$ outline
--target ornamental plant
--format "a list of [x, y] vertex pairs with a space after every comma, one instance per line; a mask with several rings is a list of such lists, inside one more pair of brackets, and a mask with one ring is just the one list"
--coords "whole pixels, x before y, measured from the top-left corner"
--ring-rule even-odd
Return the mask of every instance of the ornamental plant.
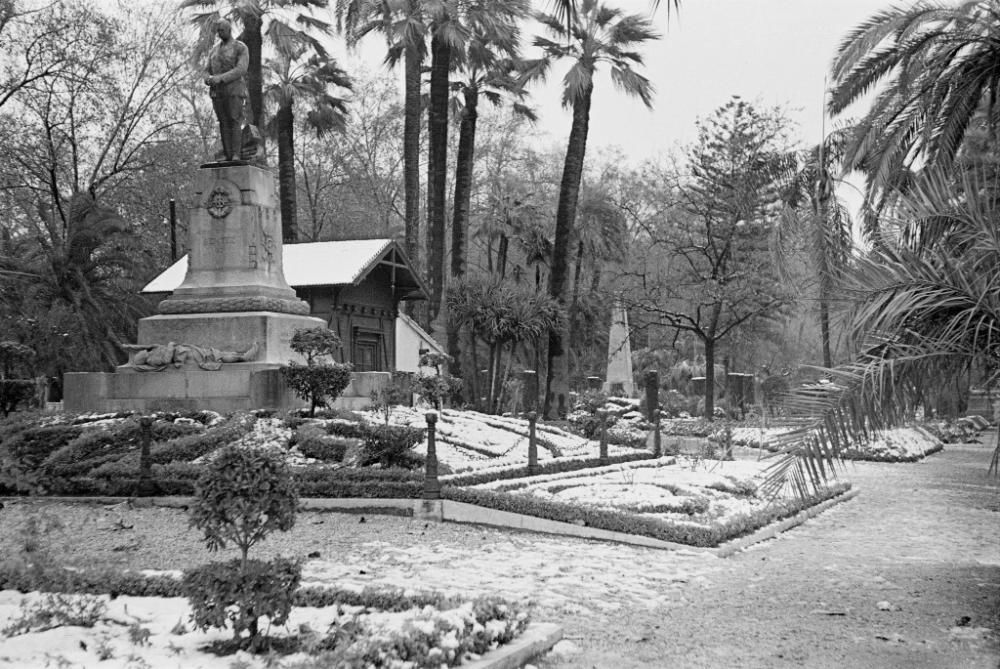
[[248, 550], [274, 530], [288, 531], [294, 524], [298, 498], [291, 471], [281, 451], [273, 447], [231, 444], [220, 449], [198, 481], [191, 509], [191, 524], [204, 532], [206, 545], [211, 552], [234, 545], [240, 549], [241, 557], [227, 562], [208, 564], [184, 573], [184, 588], [193, 610], [193, 622], [201, 629], [225, 626], [227, 619], [232, 625], [236, 641], [241, 643], [243, 632], [249, 632], [249, 647], [256, 650], [260, 641], [258, 618], [266, 614], [272, 623], [283, 624], [292, 608], [292, 597], [300, 581], [300, 563], [280, 557], [269, 562], [248, 559]]
[[325, 327], [296, 329], [290, 344], [292, 350], [301, 355], [307, 360], [305, 365], [292, 361], [281, 369], [284, 380], [297, 396], [310, 403], [309, 416], [314, 416], [316, 407], [331, 405], [350, 383], [352, 366], [346, 363], [338, 363], [333, 358], [334, 353], [341, 347], [341, 341], [337, 334]]

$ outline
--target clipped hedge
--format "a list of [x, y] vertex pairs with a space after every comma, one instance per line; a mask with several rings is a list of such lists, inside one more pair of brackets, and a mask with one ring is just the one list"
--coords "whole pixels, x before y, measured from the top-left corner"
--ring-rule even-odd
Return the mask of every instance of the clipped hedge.
[[[423, 472], [398, 468], [376, 469], [331, 468], [310, 466], [292, 468], [300, 496], [340, 498], [347, 497], [378, 498], [418, 498], [422, 494]], [[102, 465], [86, 475], [61, 481], [57, 493], [65, 495], [89, 496], [93, 495], [122, 496], [134, 496], [139, 480], [139, 459], [130, 457]], [[157, 488], [156, 495], [193, 496], [197, 479], [204, 470], [203, 465], [185, 462], [152, 465], [152, 476]]]
[[399, 468], [379, 469], [355, 469], [349, 468], [337, 469], [315, 468], [296, 468], [296, 482], [301, 497], [319, 497], [338, 498], [349, 497], [372, 498], [419, 498], [423, 489], [423, 472]]
[[[185, 597], [182, 580], [169, 574], [144, 574], [137, 572], [110, 569], [94, 570], [72, 570], [54, 566], [37, 568], [3, 562], [0, 566], [0, 589], [16, 590], [23, 593], [35, 591], [120, 596], [155, 597]], [[394, 612], [405, 611], [415, 607], [433, 606], [440, 609], [456, 605], [460, 600], [456, 597], [433, 591], [422, 592], [389, 586], [383, 587], [366, 586], [362, 591], [324, 586], [298, 586], [293, 595], [294, 605], [306, 607], [357, 606]]]
[[[494, 481], [524, 478], [529, 476], [554, 474], [577, 471], [593, 467], [603, 466], [598, 458], [575, 460], [547, 460], [539, 463], [535, 474], [529, 473], [527, 466], [513, 468], [488, 471], [460, 473], [443, 477], [442, 482], [448, 485], [459, 486], [473, 486]], [[638, 451], [631, 453], [625, 453], [609, 456], [606, 465], [613, 465], [650, 459], [654, 459], [654, 455], [647, 451]]]
[[644, 516], [640, 514], [596, 508], [489, 490], [448, 486], [442, 488], [442, 497], [488, 508], [601, 529], [645, 536], [665, 541], [700, 547], [715, 547], [726, 541], [748, 534], [771, 523], [793, 515], [800, 511], [842, 494], [850, 488], [849, 482], [820, 489], [817, 493], [804, 498], [793, 498], [776, 502], [753, 513], [740, 515], [720, 524], [703, 526]]
[[192, 434], [178, 437], [162, 443], [155, 444], [150, 451], [151, 463], [164, 464], [176, 461], [190, 462], [246, 435], [253, 427], [257, 417], [246, 414], [236, 414], [220, 424]]
[[53, 453], [73, 441], [83, 433], [84, 428], [76, 425], [54, 425], [24, 429], [4, 442], [3, 447], [10, 456], [22, 466], [28, 469], [36, 469]]

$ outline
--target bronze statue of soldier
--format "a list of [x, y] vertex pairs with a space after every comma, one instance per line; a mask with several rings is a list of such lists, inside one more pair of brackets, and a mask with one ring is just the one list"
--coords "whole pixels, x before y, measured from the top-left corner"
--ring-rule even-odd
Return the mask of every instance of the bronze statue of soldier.
[[222, 19], [216, 25], [216, 33], [221, 40], [213, 47], [209, 55], [204, 82], [209, 88], [222, 139], [222, 159], [229, 161], [240, 160], [241, 156], [245, 106], [247, 95], [246, 75], [249, 63], [249, 52], [246, 44], [232, 37], [232, 27], [229, 21]]

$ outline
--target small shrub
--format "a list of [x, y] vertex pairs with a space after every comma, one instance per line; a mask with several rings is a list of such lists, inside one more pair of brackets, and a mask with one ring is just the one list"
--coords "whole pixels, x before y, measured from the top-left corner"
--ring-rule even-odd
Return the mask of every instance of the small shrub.
[[191, 524], [204, 532], [206, 545], [212, 551], [225, 548], [230, 542], [240, 548], [244, 563], [250, 548], [273, 530], [287, 531], [294, 525], [297, 502], [297, 495], [291, 471], [286, 462], [283, 453], [267, 447], [245, 447], [231, 445], [221, 448], [198, 481], [191, 509]]
[[240, 639], [244, 632], [248, 632], [252, 649], [259, 636], [258, 619], [262, 616], [268, 616], [270, 624], [284, 625], [294, 604], [294, 594], [300, 583], [301, 569], [299, 562], [280, 557], [270, 561], [249, 560], [245, 562], [237, 559], [226, 562], [213, 562], [185, 572], [182, 587], [192, 607], [192, 621], [197, 628], [204, 630], [212, 627], [224, 629], [227, 623], [232, 625], [235, 638]]
[[195, 624], [202, 628], [225, 626], [227, 619], [232, 623], [236, 640], [240, 640], [244, 631], [249, 632], [249, 648], [256, 649], [259, 642], [258, 617], [266, 614], [274, 624], [284, 624], [292, 605], [292, 596], [300, 581], [300, 564], [279, 557], [269, 563], [248, 559], [248, 550], [275, 529], [286, 531], [294, 525], [298, 494], [283, 452], [271, 447], [232, 444], [222, 448], [207, 466], [204, 474], [199, 478], [191, 510], [191, 524], [204, 532], [206, 546], [213, 551], [232, 543], [240, 549], [242, 558], [225, 563], [213, 563], [188, 572], [185, 576], [185, 589], [192, 608]]
[[[309, 416], [314, 416], [317, 407], [331, 405], [349, 384], [351, 380], [351, 364], [332, 362], [332, 357], [341, 344], [339, 337], [332, 331], [324, 327], [295, 330], [290, 346], [292, 350], [306, 358], [306, 366], [293, 361], [281, 368], [282, 377], [296, 395], [310, 403]], [[326, 362], [325, 358], [330, 358], [331, 362]]]
[[365, 424], [364, 443], [360, 465], [365, 466], [377, 463], [384, 467], [398, 467], [409, 468], [420, 462], [410, 450], [424, 439], [424, 429], [405, 426], [385, 425], [369, 425]]
[[372, 409], [381, 415], [385, 424], [389, 423], [393, 407], [401, 405], [410, 405], [412, 398], [415, 373], [410, 372], [394, 371], [388, 384], [371, 392]]

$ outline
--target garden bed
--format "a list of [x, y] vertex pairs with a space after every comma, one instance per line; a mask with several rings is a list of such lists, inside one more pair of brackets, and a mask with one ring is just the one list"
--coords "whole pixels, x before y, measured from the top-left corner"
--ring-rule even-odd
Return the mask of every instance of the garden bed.
[[[358, 605], [329, 600], [294, 608], [285, 626], [269, 630], [270, 653], [255, 656], [243, 650], [226, 656], [218, 653], [232, 640], [229, 634], [220, 630], [201, 631], [190, 628], [188, 602], [180, 597], [120, 596], [0, 591], [0, 620], [6, 621], [0, 636], [0, 658], [11, 666], [27, 668], [53, 666], [144, 667], [148, 669], [183, 666], [228, 669], [234, 666], [296, 668], [393, 666], [428, 667], [454, 666], [476, 660], [518, 638], [528, 628], [529, 618], [525, 606], [498, 598], [482, 597], [465, 601], [429, 595], [420, 597], [396, 589], [370, 590]], [[406, 607], [398, 604], [427, 600], [418, 606]]]
[[[882, 431], [865, 444], [853, 445], [841, 451], [841, 459], [853, 461], [894, 462], [898, 463], [918, 461], [943, 449], [944, 443], [930, 430], [923, 426], [893, 428]], [[780, 450], [780, 437], [794, 428], [777, 426], [768, 428], [750, 427], [738, 427], [732, 429], [732, 441], [735, 445], [775, 452]], [[714, 439], [720, 439], [717, 433]]]
[[758, 486], [767, 464], [747, 461], [733, 462], [708, 461], [679, 457], [630, 463], [510, 481], [496, 481], [466, 488], [446, 487], [442, 493], [446, 498], [494, 509], [618, 532], [636, 534], [674, 543], [703, 547], [714, 547], [844, 493], [850, 488], [850, 483], [839, 483], [821, 488], [805, 499], [792, 492], [776, 498], [765, 498], [758, 493]]
[[[0, 430], [0, 494], [37, 493], [70, 496], [191, 495], [204, 464], [225, 444], [268, 445], [283, 450], [294, 469], [302, 497], [416, 498], [422, 494], [423, 466], [427, 448], [424, 412], [399, 406], [391, 412], [392, 425], [370, 422], [381, 418], [374, 413], [348, 418], [278, 418], [267, 414], [235, 414], [226, 418], [210, 412], [155, 415], [152, 423], [150, 453], [153, 488], [140, 489], [140, 429], [138, 418], [127, 413], [82, 416], [50, 415], [23, 419]], [[437, 442], [439, 470], [445, 483], [464, 485], [528, 475], [528, 425], [526, 420], [447, 410], [439, 414]], [[538, 471], [546, 473], [583, 469], [598, 464], [598, 443], [554, 427], [538, 424]], [[611, 445], [608, 462], [626, 462], [651, 457], [647, 451]]]

